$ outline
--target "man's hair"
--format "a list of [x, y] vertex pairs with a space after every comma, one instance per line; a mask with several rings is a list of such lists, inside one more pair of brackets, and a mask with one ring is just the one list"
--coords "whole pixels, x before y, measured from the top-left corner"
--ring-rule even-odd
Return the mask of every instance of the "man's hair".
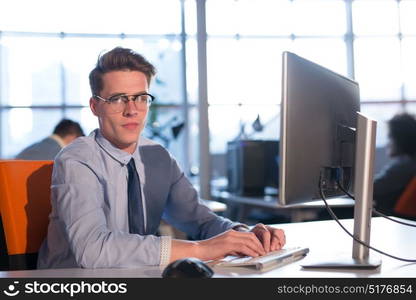
[[144, 73], [147, 79], [148, 85], [150, 85], [151, 79], [156, 73], [155, 67], [141, 55], [134, 51], [127, 48], [117, 47], [99, 56], [95, 68], [90, 72], [89, 77], [90, 87], [93, 95], [99, 95], [99, 94], [103, 88], [102, 76], [107, 73], [113, 71], [127, 70], [132, 71], [138, 71]]
[[388, 122], [389, 130], [389, 135], [390, 139], [394, 146], [395, 151], [397, 155], [401, 155], [406, 154], [412, 156], [416, 155], [416, 120], [414, 116], [405, 112], [400, 114], [396, 115]]
[[76, 135], [77, 137], [82, 136], [84, 136], [84, 133], [79, 123], [73, 121], [68, 119], [62, 119], [55, 127], [53, 133], [54, 134], [61, 136], [59, 137], [64, 137], [70, 135]]

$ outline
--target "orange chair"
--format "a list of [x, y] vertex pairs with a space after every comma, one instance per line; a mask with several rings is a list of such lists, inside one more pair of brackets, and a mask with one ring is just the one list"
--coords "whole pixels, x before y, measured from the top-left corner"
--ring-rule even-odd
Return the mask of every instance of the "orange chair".
[[5, 243], [6, 258], [3, 257], [3, 263], [7, 261], [9, 270], [22, 269], [31, 269], [36, 268], [37, 257], [37, 253], [44, 238], [46, 237], [49, 220], [48, 216], [51, 210], [50, 195], [51, 175], [54, 161], [0, 160], [0, 211], [4, 235], [3, 239]]
[[416, 175], [408, 184], [396, 203], [394, 209], [395, 213], [405, 217], [410, 217], [415, 218], [416, 216]]

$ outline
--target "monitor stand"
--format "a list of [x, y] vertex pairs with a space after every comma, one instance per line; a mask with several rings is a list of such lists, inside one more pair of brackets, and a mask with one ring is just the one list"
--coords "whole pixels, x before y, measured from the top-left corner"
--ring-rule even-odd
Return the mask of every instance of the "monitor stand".
[[[373, 193], [373, 170], [375, 147], [376, 132], [377, 122], [368, 118], [357, 111], [356, 153], [355, 156], [355, 165], [354, 188], [355, 194], [354, 217], [354, 237], [369, 245], [370, 239]], [[337, 257], [333, 260], [329, 261], [327, 260], [314, 263], [303, 264], [302, 268], [342, 268], [365, 269], [373, 269], [381, 266], [381, 260], [377, 258], [370, 258], [369, 253], [369, 248], [353, 240], [352, 257]]]

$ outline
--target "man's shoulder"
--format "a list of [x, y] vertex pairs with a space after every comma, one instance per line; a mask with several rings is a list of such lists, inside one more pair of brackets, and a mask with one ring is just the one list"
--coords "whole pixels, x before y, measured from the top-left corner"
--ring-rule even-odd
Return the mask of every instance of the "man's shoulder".
[[401, 168], [405, 167], [406, 168], [410, 168], [412, 169], [416, 167], [416, 159], [413, 157], [406, 155], [402, 155], [394, 157], [393, 157], [391, 161], [391, 167], [400, 169]]
[[139, 146], [141, 155], [145, 154], [146, 156], [150, 155], [153, 157], [155, 156], [160, 157], [164, 157], [170, 159], [172, 158], [170, 153], [169, 152], [165, 147], [158, 143], [148, 138], [144, 137], [140, 137]]
[[161, 144], [155, 141], [143, 136], [141, 136], [139, 142], [139, 146], [141, 147], [146, 146], [150, 146], [159, 147], [165, 149], [167, 151]]
[[53, 160], [56, 155], [61, 149], [60, 145], [56, 141], [49, 137], [35, 143], [23, 149], [20, 153], [16, 155], [16, 159], [20, 159], [39, 160], [37, 159], [46, 160]]
[[57, 145], [59, 146], [58, 142], [56, 140], [49, 136], [50, 137], [47, 137], [37, 143], [39, 145], [47, 144], [50, 145]]
[[388, 178], [392, 180], [398, 181], [402, 181], [410, 176], [414, 176], [416, 173], [416, 160], [413, 158], [406, 155], [394, 156], [390, 161], [379, 173], [375, 175], [375, 180], [376, 182], [381, 179], [385, 179]]
[[36, 142], [28, 146], [21, 151], [16, 157], [16, 158], [20, 158], [20, 156], [23, 156], [27, 154], [37, 150], [44, 141], [45, 140], [41, 140], [41, 141]]
[[84, 137], [79, 137], [62, 149], [55, 159], [55, 161], [75, 160], [86, 161], [90, 160], [98, 149], [97, 144], [94, 138], [90, 136], [82, 136]]

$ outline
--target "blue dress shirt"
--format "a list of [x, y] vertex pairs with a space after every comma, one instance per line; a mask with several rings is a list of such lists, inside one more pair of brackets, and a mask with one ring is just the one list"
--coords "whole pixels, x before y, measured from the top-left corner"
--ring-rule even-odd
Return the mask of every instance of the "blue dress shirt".
[[80, 137], [62, 150], [55, 159], [52, 177], [51, 192], [52, 208], [47, 236], [39, 251], [38, 268], [61, 268], [76, 267], [95, 268], [136, 267], [144, 265], [166, 265], [170, 259], [171, 238], [167, 236], [129, 234], [128, 221], [128, 202], [127, 189], [128, 175], [127, 164], [133, 157], [141, 182], [142, 203], [144, 210], [144, 222], [147, 232], [156, 233], [162, 219], [184, 232], [194, 239], [207, 239], [238, 225], [225, 218], [218, 216], [199, 201], [196, 190], [184, 175], [174, 158], [160, 145], [143, 137], [139, 139], [138, 146], [132, 155], [117, 148], [102, 136], [97, 128], [87, 137]]

